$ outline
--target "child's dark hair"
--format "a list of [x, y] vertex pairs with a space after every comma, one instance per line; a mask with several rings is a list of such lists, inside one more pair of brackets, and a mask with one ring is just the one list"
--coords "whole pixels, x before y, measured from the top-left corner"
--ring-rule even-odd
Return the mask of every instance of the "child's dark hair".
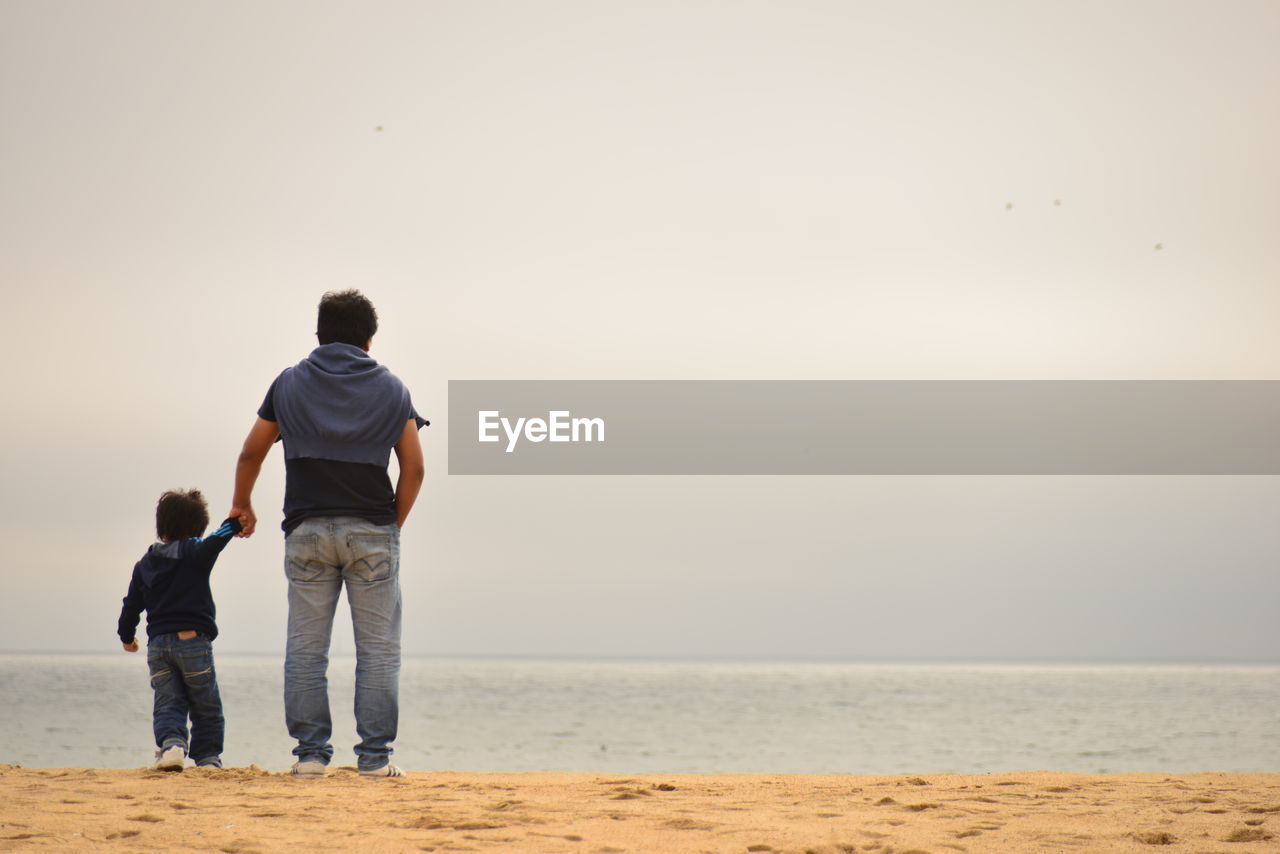
[[206, 502], [201, 492], [197, 489], [190, 490], [169, 490], [161, 495], [156, 508], [156, 528], [158, 537], [164, 542], [172, 542], [202, 535], [209, 524], [209, 516]]
[[317, 327], [317, 336], [320, 344], [343, 343], [364, 347], [377, 331], [377, 314], [371, 301], [357, 290], [330, 291], [324, 294], [319, 305]]

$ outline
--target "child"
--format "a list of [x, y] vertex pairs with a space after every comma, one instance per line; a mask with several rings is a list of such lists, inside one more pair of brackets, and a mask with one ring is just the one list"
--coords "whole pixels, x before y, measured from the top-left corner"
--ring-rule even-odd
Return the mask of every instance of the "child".
[[[165, 492], [157, 502], [156, 527], [160, 543], [153, 544], [135, 567], [118, 623], [118, 634], [126, 652], [139, 650], [135, 634], [141, 611], [147, 611], [148, 663], [154, 695], [153, 728], [157, 747], [155, 769], [181, 772], [188, 753], [197, 766], [221, 768], [224, 722], [210, 642], [218, 635], [209, 578], [213, 565], [230, 538], [242, 529], [237, 520], [228, 518], [209, 538], [200, 539], [209, 521], [206, 502], [198, 490]], [[187, 718], [191, 720], [191, 739], [188, 743]]]

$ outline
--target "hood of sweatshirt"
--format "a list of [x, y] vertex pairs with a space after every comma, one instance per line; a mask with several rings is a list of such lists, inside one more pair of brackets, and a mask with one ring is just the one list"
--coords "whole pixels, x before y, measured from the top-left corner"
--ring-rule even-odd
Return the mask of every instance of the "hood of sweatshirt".
[[182, 560], [187, 544], [194, 540], [180, 540], [167, 543], [157, 543], [152, 545], [136, 566], [141, 579], [146, 586], [153, 589], [167, 584], [175, 570]]
[[275, 381], [272, 400], [287, 459], [312, 458], [387, 466], [391, 449], [399, 441], [408, 419], [413, 418], [420, 428], [426, 423], [413, 409], [409, 393], [399, 379], [360, 348], [349, 344], [332, 343], [317, 347], [301, 362], [283, 372]]
[[361, 348], [350, 344], [336, 342], [316, 347], [297, 367], [305, 371], [313, 370], [323, 374], [335, 376], [356, 376], [384, 372], [388, 370]]

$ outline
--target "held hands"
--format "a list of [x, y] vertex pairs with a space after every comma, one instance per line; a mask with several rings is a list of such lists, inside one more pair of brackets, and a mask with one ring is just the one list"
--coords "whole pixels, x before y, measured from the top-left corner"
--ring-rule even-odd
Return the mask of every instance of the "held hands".
[[241, 532], [235, 535], [238, 537], [248, 537], [252, 535], [255, 529], [257, 520], [251, 505], [246, 504], [233, 506], [227, 514], [227, 518], [237, 518], [242, 528]]
[[136, 638], [128, 643], [122, 643], [123, 649], [128, 652], [133, 653], [137, 652], [139, 648]]

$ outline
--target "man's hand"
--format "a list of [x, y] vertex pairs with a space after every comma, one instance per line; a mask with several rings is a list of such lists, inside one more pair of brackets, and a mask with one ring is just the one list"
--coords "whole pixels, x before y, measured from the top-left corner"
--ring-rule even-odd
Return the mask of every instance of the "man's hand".
[[227, 517], [238, 519], [242, 527], [239, 537], [250, 537], [256, 528], [256, 517], [251, 506], [251, 496], [264, 459], [279, 435], [278, 424], [258, 417], [246, 438], [237, 462], [232, 506]]
[[399, 475], [395, 492], [397, 521], [396, 525], [402, 529], [417, 497], [425, 476], [424, 460], [418, 434], [418, 425], [411, 417], [406, 423], [400, 439], [394, 448], [399, 468]]
[[140, 649], [136, 638], [127, 643], [122, 643], [123, 648], [126, 652], [135, 653]]
[[251, 505], [245, 505], [243, 506], [234, 506], [227, 512], [227, 518], [234, 518], [238, 520], [242, 528], [241, 532], [235, 535], [239, 537], [248, 537], [254, 532], [256, 525], [256, 516]]

